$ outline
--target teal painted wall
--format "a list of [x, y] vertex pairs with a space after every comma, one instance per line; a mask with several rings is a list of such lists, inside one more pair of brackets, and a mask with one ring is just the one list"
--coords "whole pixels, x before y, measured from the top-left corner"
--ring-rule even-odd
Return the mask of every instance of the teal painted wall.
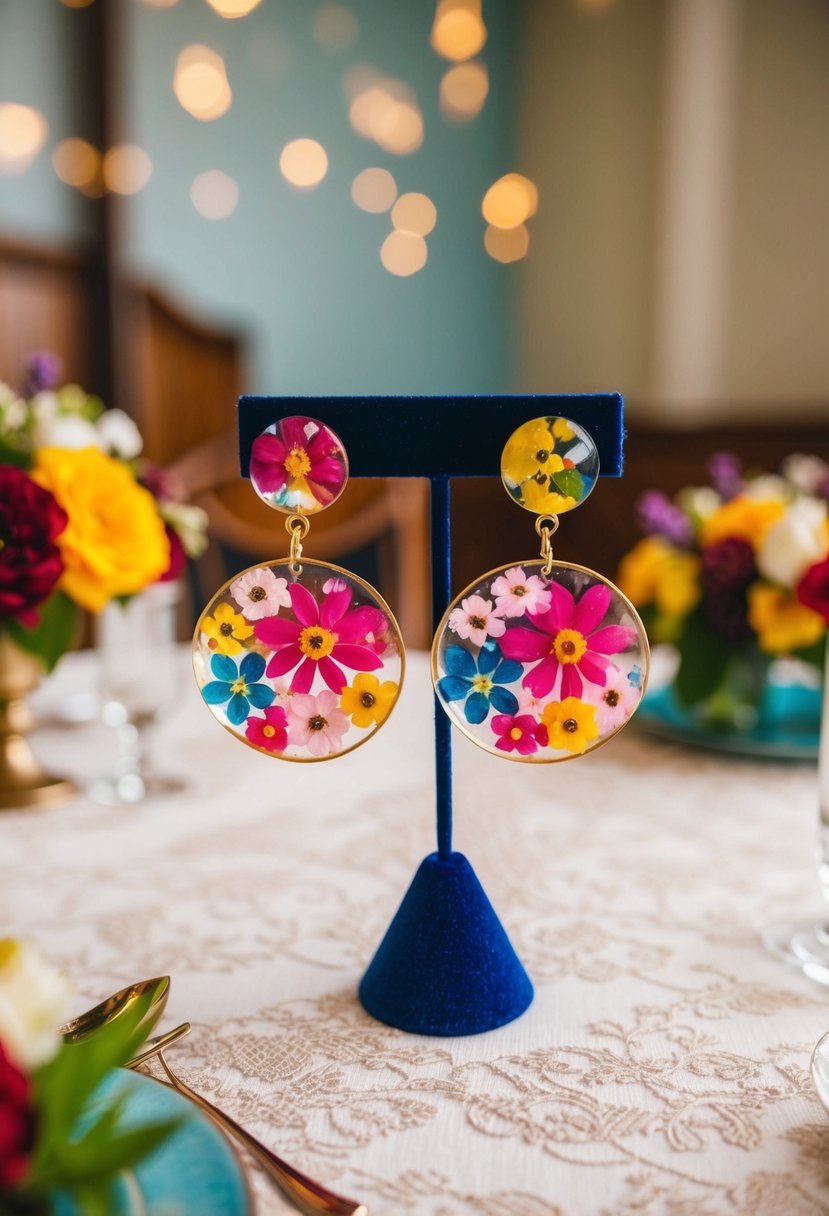
[[[438, 109], [438, 86], [447, 64], [427, 46], [434, 4], [355, 0], [350, 5], [361, 26], [358, 40], [347, 53], [322, 50], [312, 38], [312, 21], [319, 6], [303, 0], [266, 0], [244, 20], [224, 21], [202, 0], [183, 0], [173, 8], [158, 9], [122, 0], [123, 31], [129, 66], [125, 84], [124, 132], [150, 152], [156, 168], [147, 189], [124, 203], [125, 256], [130, 271], [168, 287], [172, 294], [211, 317], [237, 324], [253, 338], [250, 388], [269, 393], [419, 393], [504, 391], [510, 382], [511, 305], [515, 268], [493, 264], [482, 248], [481, 196], [496, 177], [511, 168], [514, 89], [511, 82], [513, 5], [505, 0], [484, 7], [491, 34], [485, 52], [492, 88], [482, 115], [462, 127], [446, 123]], [[351, 181], [361, 169], [377, 165], [391, 170], [401, 191], [422, 191], [433, 199], [439, 212], [425, 269], [408, 279], [394, 278], [381, 265], [378, 251], [390, 227], [389, 216], [361, 213], [350, 200]], [[342, 80], [345, 71], [366, 62], [414, 86], [425, 117], [425, 141], [413, 156], [388, 155], [351, 131]], [[198, 41], [223, 54], [234, 99], [228, 114], [211, 123], [197, 121], [180, 107], [171, 88], [178, 51]], [[329, 153], [329, 174], [315, 190], [299, 193], [280, 176], [277, 157], [285, 143], [300, 136], [318, 139]], [[221, 169], [239, 181], [241, 201], [232, 217], [222, 221], [206, 221], [195, 212], [187, 192], [194, 177], [208, 169]]]

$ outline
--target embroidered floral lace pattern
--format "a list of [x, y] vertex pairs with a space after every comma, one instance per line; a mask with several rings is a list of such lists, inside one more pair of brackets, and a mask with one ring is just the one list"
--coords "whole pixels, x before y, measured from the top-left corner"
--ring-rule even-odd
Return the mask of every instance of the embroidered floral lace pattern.
[[[302, 1169], [367, 1204], [373, 1216], [810, 1216], [829, 1211], [829, 1124], [808, 1083], [808, 1054], [829, 1023], [827, 996], [765, 955], [757, 934], [770, 921], [818, 910], [811, 902], [815, 775], [811, 766], [760, 765], [655, 743], [634, 729], [568, 770], [567, 798], [558, 799], [547, 769], [506, 765], [457, 740], [457, 846], [470, 858], [537, 988], [528, 1014], [495, 1033], [454, 1040], [413, 1037], [372, 1021], [355, 1000], [356, 985], [423, 855], [433, 848], [430, 737], [431, 695], [425, 658], [416, 655], [400, 704], [379, 741], [337, 764], [297, 768], [279, 785], [272, 765], [219, 730], [206, 739], [196, 690], [157, 743], [163, 767], [193, 773], [193, 791], [183, 799], [125, 812], [78, 803], [55, 812], [6, 814], [0, 823], [0, 918], [16, 935], [34, 938], [77, 979], [79, 1009], [134, 978], [169, 972], [174, 980], [165, 1026], [188, 1017], [195, 1029], [173, 1054], [183, 1075]], [[88, 776], [111, 746], [105, 733], [90, 729], [36, 735], [51, 764]], [[292, 1210], [261, 1185], [259, 1211], [267, 1216]]]

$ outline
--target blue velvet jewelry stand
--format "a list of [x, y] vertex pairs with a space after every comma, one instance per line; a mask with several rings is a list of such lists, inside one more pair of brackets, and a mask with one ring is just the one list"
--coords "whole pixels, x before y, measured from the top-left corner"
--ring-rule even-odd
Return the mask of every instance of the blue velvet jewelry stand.
[[[533, 999], [533, 987], [467, 858], [452, 849], [451, 723], [436, 700], [435, 729], [437, 816], [437, 851], [424, 858], [359, 987], [359, 997], [366, 1010], [379, 1021], [412, 1033], [444, 1036], [473, 1035], [508, 1023], [525, 1011]], [[603, 476], [621, 476], [623, 399], [617, 394], [493, 397], [242, 397], [239, 402], [240, 471], [247, 478], [252, 441], [270, 425], [288, 415], [307, 415], [328, 424], [342, 440], [348, 454], [351, 477], [425, 477], [431, 484], [431, 527], [433, 628], [439, 623], [450, 600], [450, 484], [453, 477], [498, 476], [502, 449], [515, 428], [536, 417], [561, 415], [578, 423], [594, 436]]]

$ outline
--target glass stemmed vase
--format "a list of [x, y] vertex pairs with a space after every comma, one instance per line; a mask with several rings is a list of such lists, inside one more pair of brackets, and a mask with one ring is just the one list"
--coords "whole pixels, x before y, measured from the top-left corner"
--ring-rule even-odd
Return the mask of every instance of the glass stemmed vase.
[[101, 711], [104, 722], [115, 730], [119, 752], [113, 769], [92, 779], [87, 792], [97, 801], [112, 805], [143, 803], [148, 798], [180, 792], [187, 785], [180, 777], [156, 771], [150, 748], [153, 728], [175, 707], [182, 684], [182, 657], [177, 648], [177, 623], [183, 588], [179, 582], [160, 582], [124, 602], [112, 602], [98, 618], [96, 643], [100, 668]]

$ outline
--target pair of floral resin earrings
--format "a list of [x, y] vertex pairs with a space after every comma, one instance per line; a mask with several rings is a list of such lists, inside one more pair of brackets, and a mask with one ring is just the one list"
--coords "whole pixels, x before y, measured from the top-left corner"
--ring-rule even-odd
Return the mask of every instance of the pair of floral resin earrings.
[[[612, 583], [586, 567], [553, 560], [551, 541], [561, 514], [581, 504], [594, 487], [599, 471], [598, 452], [588, 432], [561, 416], [529, 420], [511, 436], [502, 453], [501, 478], [511, 499], [535, 515], [541, 557], [492, 570], [469, 587], [449, 606], [435, 634], [430, 665], [438, 698], [453, 722], [475, 743], [495, 755], [529, 762], [553, 762], [581, 755], [604, 743], [625, 724], [641, 700], [647, 676], [649, 650], [646, 632], [633, 606]], [[344, 755], [373, 736], [387, 718], [399, 696], [405, 666], [403, 640], [392, 612], [378, 592], [357, 576], [337, 566], [302, 557], [311, 516], [332, 504], [344, 490], [349, 470], [345, 449], [335, 434], [320, 421], [294, 415], [271, 426], [253, 442], [250, 465], [251, 483], [261, 499], [283, 515], [290, 540], [288, 556], [244, 570], [219, 590], [197, 622], [193, 644], [194, 669], [202, 697], [218, 721], [235, 736], [262, 753], [293, 761], [318, 761]]]

